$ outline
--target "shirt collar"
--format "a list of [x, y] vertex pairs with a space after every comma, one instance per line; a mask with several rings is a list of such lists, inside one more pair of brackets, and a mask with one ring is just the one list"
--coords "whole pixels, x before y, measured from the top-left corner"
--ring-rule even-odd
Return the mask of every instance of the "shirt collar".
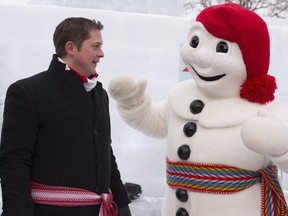
[[96, 85], [97, 83], [98, 74], [96, 73], [89, 76], [88, 78], [82, 74], [78, 72], [71, 67], [66, 64], [59, 56], [58, 59], [58, 60], [63, 63], [65, 64], [65, 70], [70, 70], [74, 72], [79, 78], [83, 84], [87, 92], [91, 91]]

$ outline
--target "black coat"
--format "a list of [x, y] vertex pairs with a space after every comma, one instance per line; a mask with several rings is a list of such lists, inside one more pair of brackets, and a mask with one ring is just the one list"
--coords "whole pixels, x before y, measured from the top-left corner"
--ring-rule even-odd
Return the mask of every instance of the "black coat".
[[72, 71], [65, 71], [65, 65], [57, 60], [57, 56], [54, 55], [48, 70], [28, 78], [15, 82], [8, 88], [5, 103], [0, 152], [0, 172], [3, 201], [3, 216], [46, 216], [51, 215], [56, 216], [96, 216], [100, 206], [93, 207], [63, 208], [35, 204], [31, 202], [30, 181], [51, 185], [83, 188], [101, 194], [111, 188], [116, 204], [120, 207], [125, 206], [130, 202], [122, 182], [111, 147], [110, 120], [107, 94], [99, 81], [93, 90], [93, 94], [89, 96], [77, 75]]

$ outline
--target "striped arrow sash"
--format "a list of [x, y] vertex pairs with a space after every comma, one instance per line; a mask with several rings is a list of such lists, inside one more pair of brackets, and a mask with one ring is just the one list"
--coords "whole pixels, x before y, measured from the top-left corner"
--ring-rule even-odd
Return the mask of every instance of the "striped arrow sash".
[[113, 198], [112, 193], [104, 193], [99, 195], [94, 192], [87, 190], [79, 188], [58, 186], [53, 186], [31, 182], [31, 194], [33, 202], [39, 204], [49, 205], [61, 207], [77, 207], [86, 206], [101, 205], [99, 213], [99, 216], [117, 216], [117, 205], [113, 202]]
[[194, 192], [220, 194], [232, 194], [243, 190], [257, 183], [261, 183], [262, 196], [261, 201], [261, 216], [288, 216], [287, 204], [283, 192], [279, 183], [277, 173], [278, 171], [276, 166], [270, 166], [264, 169], [257, 171], [252, 171], [219, 164], [205, 164], [182, 161], [176, 162], [171, 161], [167, 158], [166, 162], [167, 168], [167, 184], [174, 189], [179, 188]]

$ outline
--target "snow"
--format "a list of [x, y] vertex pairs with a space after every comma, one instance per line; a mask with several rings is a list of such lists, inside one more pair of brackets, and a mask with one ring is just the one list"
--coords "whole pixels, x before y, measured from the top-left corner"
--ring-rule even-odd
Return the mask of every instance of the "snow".
[[[107, 10], [92, 9], [71, 7], [70, 8], [48, 5], [25, 5], [3, 4], [0, 0], [0, 22], [1, 26], [0, 47], [0, 108], [2, 112], [6, 89], [12, 82], [47, 69], [54, 51], [52, 36], [56, 25], [66, 17], [77, 16], [82, 16], [93, 19], [100, 20], [104, 25], [103, 35], [104, 43], [103, 47], [105, 55], [98, 67], [99, 79], [106, 89], [109, 80], [116, 74], [122, 72], [132, 73], [135, 78], [145, 78], [149, 79], [148, 90], [155, 102], [164, 98], [171, 87], [179, 81], [191, 77], [186, 73], [182, 72], [184, 66], [180, 58], [179, 51], [181, 44], [185, 41], [191, 18], [182, 16], [154, 15], [141, 13], [123, 12], [118, 12]], [[161, 205], [165, 187], [165, 163], [166, 149], [165, 140], [158, 140], [147, 137], [127, 126], [120, 118], [116, 110], [115, 103], [111, 98], [110, 102], [113, 146], [123, 181], [141, 184], [143, 193], [140, 199], [132, 202], [131, 209], [134, 216], [160, 215]], [[288, 102], [287, 94], [288, 90], [288, 45], [287, 41], [288, 33], [288, 20], [270, 19], [266, 18], [271, 36], [271, 60], [270, 73], [276, 76], [278, 83], [277, 97], [283, 101]], [[288, 176], [283, 175], [283, 187], [288, 190]], [[2, 120], [1, 114], [0, 125]]]
[[0, 0], [0, 4], [3, 5], [1, 4], [12, 5], [27, 5], [29, 1], [30, 0], [8, 0], [10, 1], [4, 0]]
[[180, 16], [184, 14], [183, 0], [124, 0], [68, 0], [29, 0], [27, 4], [40, 5], [53, 5], [69, 7], [88, 8], [95, 8], [103, 10], [111, 10], [125, 12], [134, 12], [141, 13], [156, 14]]

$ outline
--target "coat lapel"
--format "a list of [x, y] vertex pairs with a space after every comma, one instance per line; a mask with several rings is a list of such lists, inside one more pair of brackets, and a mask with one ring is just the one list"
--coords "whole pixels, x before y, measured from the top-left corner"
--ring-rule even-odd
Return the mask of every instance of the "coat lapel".
[[94, 116], [94, 109], [90, 99], [80, 79], [79, 78], [73, 71], [69, 70], [65, 70], [66, 65], [58, 61], [57, 57], [54, 56], [49, 68], [48, 71], [51, 71], [55, 76], [58, 82], [58, 84], [63, 90], [67, 96], [68, 97], [72, 99], [77, 107], [82, 109], [81, 114], [81, 115], [86, 116], [90, 118]]

